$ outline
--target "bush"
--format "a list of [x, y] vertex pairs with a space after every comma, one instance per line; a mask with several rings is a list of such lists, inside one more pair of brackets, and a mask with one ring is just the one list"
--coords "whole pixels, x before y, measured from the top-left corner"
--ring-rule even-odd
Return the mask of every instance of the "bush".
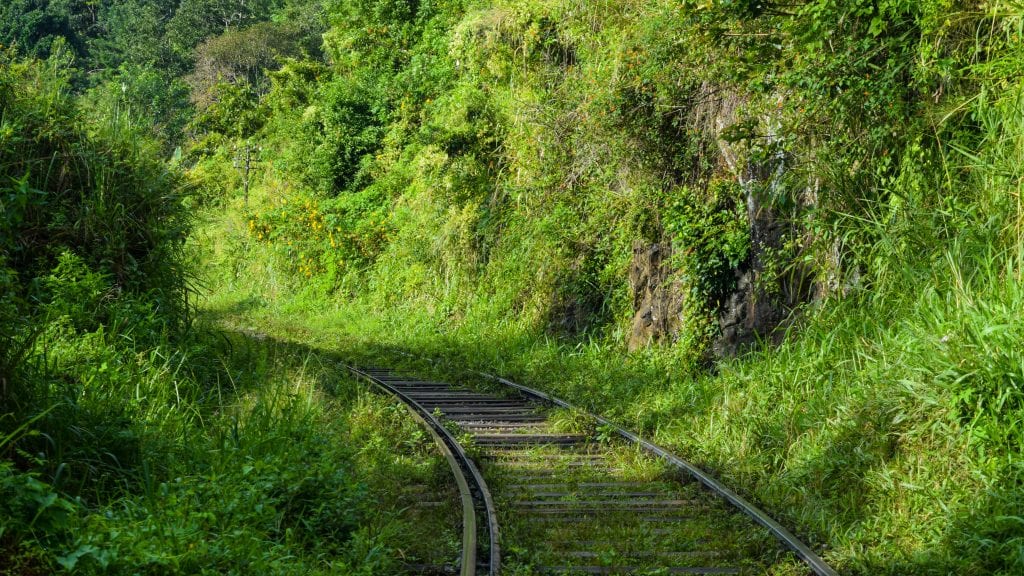
[[68, 61], [60, 51], [47, 62], [17, 61], [9, 51], [0, 56], [0, 93], [5, 94], [0, 129], [0, 190], [5, 208], [0, 228], [0, 247], [8, 268], [19, 277], [20, 295], [31, 306], [23, 313], [33, 314], [32, 301], [39, 301], [37, 280], [52, 271], [63, 254], [74, 253], [90, 271], [108, 277], [113, 293], [147, 294], [171, 328], [182, 329], [186, 316], [186, 287], [181, 250], [189, 226], [180, 201], [183, 183], [180, 175], [170, 170], [157, 155], [154, 145], [125, 117], [90, 118], [77, 108], [68, 88]]

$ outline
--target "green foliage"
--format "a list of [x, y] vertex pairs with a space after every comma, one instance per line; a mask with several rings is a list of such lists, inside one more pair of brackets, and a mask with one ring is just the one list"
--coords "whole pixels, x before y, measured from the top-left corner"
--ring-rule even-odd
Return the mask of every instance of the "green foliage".
[[75, 93], [93, 89], [93, 98], [110, 113], [120, 114], [129, 111], [164, 144], [167, 155], [184, 141], [186, 126], [193, 115], [186, 79], [197, 85], [193, 99], [206, 105], [211, 98], [210, 91], [222, 75], [225, 82], [243, 76], [261, 93], [266, 85], [262, 70], [285, 56], [304, 54], [320, 56], [320, 36], [325, 28], [319, 0], [173, 0], [64, 0], [57, 2], [19, 0], [0, 7], [0, 49], [14, 45], [21, 54], [44, 58], [56, 53], [72, 55], [77, 68], [69, 72]]
[[[85, 113], [69, 90], [67, 69], [59, 54], [49, 62], [21, 61], [6, 53], [0, 73], [3, 113], [0, 128], [0, 166], [4, 168], [0, 199], [0, 330], [2, 345], [0, 389], [0, 573], [35, 574], [64, 570], [84, 574], [136, 572], [148, 574], [257, 573], [265, 574], [388, 573], [396, 569], [392, 548], [406, 502], [382, 505], [385, 495], [399, 492], [398, 478], [419, 478], [417, 470], [401, 470], [387, 451], [402, 442], [410, 429], [358, 414], [362, 391], [310, 351], [222, 334], [190, 324], [181, 242], [187, 230], [184, 178], [158, 158], [156, 150], [120, 111], [119, 104]], [[342, 226], [346, 210], [356, 211], [359, 225], [378, 200], [351, 195], [329, 224]], [[431, 471], [423, 443], [407, 445], [417, 459], [401, 460]], [[357, 455], [349, 435], [374, 445]], [[241, 135], [237, 124], [224, 129]]]
[[168, 156], [178, 146], [180, 139], [194, 112], [190, 102], [188, 85], [181, 79], [174, 77], [167, 71], [145, 65], [123, 64], [115, 78], [93, 88], [84, 95], [83, 102], [99, 116], [108, 117], [126, 116], [141, 130], [147, 130], [149, 137], [159, 142], [163, 153]]
[[254, 87], [245, 83], [219, 82], [211, 87], [210, 94], [211, 101], [204, 109], [200, 110], [191, 123], [192, 128], [208, 135], [222, 135], [236, 140], [250, 137], [264, 125], [266, 110], [265, 105]]
[[366, 179], [358, 180], [369, 155], [379, 148], [383, 132], [365, 92], [345, 79], [339, 79], [321, 86], [316, 98], [317, 104], [306, 109], [296, 127], [297, 137], [283, 160], [298, 180], [321, 194], [332, 194], [367, 184]]
[[[417, 471], [390, 469], [400, 464], [387, 452], [409, 435], [408, 425], [384, 424], [364, 414], [366, 393], [308, 350], [226, 334], [203, 333], [206, 337], [177, 349], [132, 347], [130, 326], [80, 336], [57, 325], [40, 339], [49, 352], [47, 372], [36, 376], [39, 384], [49, 383], [51, 396], [65, 400], [9, 434], [0, 448], [29, 472], [18, 471], [8, 460], [0, 462], [1, 519], [0, 548], [5, 551], [4, 569], [16, 566], [61, 566], [87, 574], [135, 571], [150, 574], [193, 574], [211, 570], [238, 574], [250, 569], [268, 574], [377, 573], [394, 569], [390, 537], [401, 523], [399, 508], [381, 504], [384, 495], [398, 493], [398, 478], [417, 478]], [[428, 453], [421, 441], [401, 463], [422, 467]], [[375, 536], [362, 533], [370, 524], [379, 528]], [[5, 434], [11, 416], [4, 416]]]
[[[228, 288], [267, 304], [259, 315], [287, 314], [278, 327], [289, 334], [313, 326], [317, 338], [373, 350], [382, 342], [516, 375], [648, 430], [748, 491], [812, 540], [829, 543], [828, 559], [849, 573], [1019, 573], [1020, 408], [1019, 339], [1021, 211], [1021, 18], [1006, 2], [819, 0], [800, 3], [737, 1], [574, 2], [501, 0], [481, 3], [331, 2], [324, 50], [330, 62], [293, 61], [273, 76], [268, 122], [255, 137], [270, 152], [248, 209], [233, 200], [222, 230], [233, 238], [222, 253]], [[676, 259], [668, 282], [688, 295], [673, 345], [624, 352], [640, 297], [628, 282], [635, 248], [670, 242]], [[749, 271], [756, 287], [744, 310], [755, 314], [763, 296], [796, 303], [813, 293], [815, 301], [796, 310], [786, 327], [744, 358], [719, 361], [708, 374], [704, 353], [719, 331], [719, 307], [737, 293], [736, 278]], [[342, 273], [326, 264], [339, 256], [357, 265]]]
[[5, 200], [3, 240], [7, 263], [26, 282], [47, 272], [65, 249], [75, 252], [91, 266], [109, 275], [120, 290], [159, 293], [170, 319], [184, 311], [184, 286], [178, 265], [180, 246], [187, 230], [178, 197], [181, 187], [180, 176], [170, 170], [154, 155], [152, 146], [125, 117], [89, 118], [77, 109], [67, 89], [65, 66], [59, 53], [46, 64], [13, 62], [9, 56], [0, 69], [0, 81], [9, 97], [4, 101], [0, 138], [0, 163], [3, 167], [5, 184], [0, 184]]
[[[98, 72], [107, 79], [123, 66], [150, 68], [167, 71], [172, 74], [181, 71], [182, 64], [164, 39], [166, 23], [173, 15], [179, 2], [163, 2], [156, 0], [124, 0], [100, 3], [96, 29], [88, 40], [88, 60], [91, 70]], [[115, 76], [130, 80], [131, 74], [120, 73]]]
[[[1019, 573], [1022, 378], [1019, 349], [1022, 143], [1021, 20], [1012, 3], [893, 0], [570, 2], [360, 0], [317, 2], [191, 0], [175, 3], [128, 0], [99, 3], [18, 1], [0, 7], [0, 41], [30, 54], [54, 54], [49, 64], [25, 63], [6, 52], [0, 72], [0, 202], [0, 370], [3, 409], [22, 422], [52, 407], [38, 422], [57, 450], [35, 436], [19, 439], [19, 450], [47, 455], [2, 477], [15, 502], [93, 493], [119, 505], [71, 510], [68, 522], [85, 536], [54, 526], [60, 554], [43, 549], [25, 526], [1, 544], [25, 566], [99, 571], [138, 565], [154, 573], [327, 571], [318, 558], [337, 557], [336, 571], [390, 570], [361, 514], [362, 491], [336, 462], [381, 465], [396, 439], [358, 430], [354, 438], [372, 450], [300, 461], [263, 443], [327, 442], [316, 412], [298, 402], [263, 396], [228, 408], [221, 397], [239, 398], [237, 359], [168, 339], [184, 322], [182, 175], [166, 168], [127, 117], [158, 125], [166, 158], [185, 131], [196, 137], [181, 158], [225, 224], [209, 234], [217, 256], [212, 278], [290, 318], [335, 309], [333, 340], [379, 338], [484, 368], [502, 367], [652, 431], [724, 474], [811, 537], [830, 542], [830, 559], [852, 573]], [[799, 295], [816, 294], [780, 343], [702, 372], [721, 309], [746, 271], [759, 283], [800, 276]], [[622, 352], [642, 297], [628, 281], [636, 249], [669, 242], [675, 255], [669, 282], [687, 295], [671, 347]], [[69, 94], [85, 86], [98, 119], [82, 112]], [[160, 465], [168, 454], [197, 456], [193, 468]], [[189, 73], [198, 112], [193, 118], [182, 78]], [[174, 442], [202, 436], [193, 453]], [[387, 425], [387, 415], [364, 416], [373, 425]]]
[[680, 248], [674, 256], [697, 302], [708, 302], [715, 307], [735, 291], [736, 271], [746, 263], [751, 244], [744, 191], [736, 183], [718, 180], [713, 181], [704, 195], [684, 188], [672, 194], [674, 201], [667, 211], [665, 227]]
[[48, 276], [41, 278], [41, 289], [47, 295], [42, 298], [45, 303], [45, 314], [52, 319], [66, 319], [79, 331], [93, 331], [104, 322], [103, 299], [108, 296], [112, 288], [108, 278], [101, 272], [91, 270], [83, 259], [71, 252], [65, 251], [57, 257], [57, 265]]
[[0, 414], [22, 418], [48, 407], [51, 391], [45, 380], [45, 353], [40, 355], [40, 336], [56, 328], [71, 333], [93, 333], [114, 326], [138, 329], [131, 338], [155, 344], [168, 335], [182, 333], [188, 328], [187, 281], [184, 276], [182, 244], [189, 227], [180, 200], [184, 181], [155, 155], [155, 148], [126, 116], [86, 115], [70, 94], [68, 63], [64, 52], [56, 52], [48, 62], [20, 61], [7, 51], [0, 58], [0, 90], [4, 95], [0, 126], [0, 258], [4, 291], [0, 297], [0, 334], [4, 347], [0, 362], [4, 369], [0, 391]]
[[297, 26], [289, 23], [261, 22], [240, 30], [230, 30], [220, 35], [208, 39], [195, 48], [196, 63], [194, 71], [187, 77], [192, 89], [192, 99], [204, 107], [217, 97], [210, 93], [218, 83], [241, 83], [260, 94], [264, 93], [269, 84], [265, 75], [265, 71], [277, 69], [286, 59], [300, 56], [303, 31]]
[[3, 503], [0, 513], [5, 519], [5, 523], [0, 530], [0, 542], [15, 535], [36, 532], [44, 537], [64, 534], [70, 528], [70, 518], [75, 509], [74, 505], [53, 490], [52, 486], [40, 480], [36, 474], [27, 474], [16, 472], [10, 462], [0, 462], [0, 493]]
[[255, 212], [248, 216], [249, 240], [268, 245], [290, 271], [308, 279], [316, 275], [324, 275], [329, 286], [333, 287], [347, 272], [361, 269], [373, 260], [382, 248], [391, 231], [386, 211], [382, 209], [379, 191], [371, 188], [363, 192], [347, 194], [321, 201], [305, 197], [281, 197], [264, 212]]
[[[0, 574], [113, 574], [384, 574], [398, 571], [397, 558], [435, 553], [440, 564], [456, 552], [418, 537], [403, 545], [396, 534], [419, 532], [451, 542], [447, 519], [407, 526], [402, 514], [410, 499], [397, 497], [404, 481], [438, 483], [439, 465], [420, 433], [400, 414], [389, 411], [315, 351], [195, 324], [184, 244], [194, 203], [177, 154], [165, 163], [190, 115], [178, 54], [161, 41], [165, 21], [184, 47], [183, 22], [205, 5], [213, 14], [238, 4], [185, 2], [182, 9], [162, 2], [86, 2], [104, 33], [85, 42], [78, 61], [102, 62], [119, 70], [97, 71], [85, 93], [69, 52], [55, 40], [49, 61], [22, 60], [6, 47], [0, 48]], [[361, 265], [387, 232], [379, 194], [362, 191], [323, 202], [325, 216], [315, 217], [312, 236], [292, 226], [292, 212], [279, 215], [283, 230], [319, 250], [334, 230], [345, 230], [341, 253]], [[263, 128], [266, 114], [258, 60], [240, 62], [246, 78], [214, 87], [214, 101], [191, 125], [212, 149], [251, 138]], [[317, 34], [314, 2], [296, 2], [278, 16], [299, 15], [307, 21], [259, 26], [220, 39], [235, 48], [269, 30], [285, 29], [296, 45], [309, 41], [290, 34]], [[250, 21], [269, 20], [271, 3], [245, 2]], [[226, 173], [218, 150], [209, 164]], [[323, 252], [322, 265], [335, 265], [336, 254]], [[0, 33], [10, 13], [0, 8]], [[125, 54], [136, 41], [147, 49]], [[138, 24], [138, 36], [125, 32]]]
[[[695, 113], [702, 99], [709, 98], [708, 85], [701, 87], [701, 77], [692, 73], [695, 66], [700, 66], [700, 56], [694, 56], [694, 32], [686, 27], [684, 19], [676, 12], [653, 14], [622, 46], [621, 65], [625, 68], [622, 80], [616, 83], [610, 108], [611, 117], [617, 128], [630, 135], [643, 150], [642, 159], [654, 169], [669, 174], [675, 185], [706, 181], [710, 177], [716, 152], [713, 132], [709, 132]], [[673, 41], [663, 40], [666, 33]]]
[[181, 0], [173, 16], [166, 24], [166, 41], [179, 57], [188, 60], [194, 48], [207, 38], [221, 34], [233, 28], [241, 28], [266, 18], [274, 8], [280, 7], [282, 2], [278, 0]]
[[27, 351], [31, 349], [30, 327], [22, 320], [21, 311], [25, 305], [22, 298], [17, 295], [18, 282], [16, 273], [6, 266], [4, 255], [0, 255], [0, 324], [0, 374], [0, 398], [6, 401], [9, 393], [7, 387], [13, 387], [17, 372]]
[[[76, 505], [53, 490], [52, 486], [40, 480], [37, 474], [17, 471], [9, 461], [0, 461], [0, 511], [3, 523], [0, 527], [0, 548], [6, 559], [0, 567], [0, 574], [33, 574], [55, 569], [57, 562], [47, 554], [43, 546], [67, 538], [73, 516], [77, 511]], [[0, 446], [7, 443], [6, 439]]]
[[[950, 109], [977, 84], [950, 64], [970, 61], [973, 46], [963, 35], [984, 17], [970, 7], [948, 22], [949, 2], [811, 2], [796, 8], [773, 3], [700, 2], [575, 9], [562, 2], [479, 5], [467, 13], [458, 2], [421, 4], [375, 0], [326, 4], [331, 25], [323, 43], [331, 64], [292, 60], [273, 76], [268, 108], [249, 107], [271, 117], [256, 135], [271, 161], [264, 168], [268, 185], [297, 184], [314, 197], [355, 195], [376, 203], [377, 210], [341, 208], [349, 215], [394, 211], [396, 231], [388, 240], [352, 220], [342, 228], [367, 231], [360, 269], [382, 258], [379, 275], [419, 274], [408, 286], [447, 285], [444, 308], [467, 308], [462, 287], [475, 292], [482, 314], [517, 315], [530, 301], [528, 316], [557, 331], [620, 333], [633, 314], [626, 275], [634, 242], [672, 241], [678, 255], [691, 255], [683, 275], [695, 307], [706, 312], [692, 329], [705, 334], [747, 260], [752, 226], [738, 192], [685, 193], [691, 202], [666, 201], [666, 190], [702, 190], [742, 182], [773, 217], [792, 229], [789, 248], [761, 245], [755, 273], [781, 278], [798, 268], [822, 285], [839, 276], [884, 273], [895, 252], [929, 235], [890, 244], [885, 238], [911, 228], [906, 216], [944, 211], [957, 204], [951, 189], [964, 174], [945, 166], [946, 140], [973, 147], [978, 137], [970, 123], [934, 122], [940, 111]], [[488, 291], [514, 269], [522, 289], [499, 305]], [[327, 236], [304, 248], [303, 262], [333, 251]], [[266, 231], [287, 229], [282, 215], [260, 224]], [[935, 232], [950, 234], [953, 221], [937, 217]], [[314, 270], [337, 276], [327, 257]], [[539, 267], [521, 259], [523, 254], [542, 255]], [[291, 266], [303, 276], [312, 268]]]
[[0, 7], [0, 45], [17, 45], [29, 55], [42, 58], [48, 57], [53, 53], [60, 50], [59, 46], [66, 45], [77, 55], [83, 54], [85, 40], [90, 27], [95, 24], [95, 15], [86, 0], [59, 0], [54, 2], [38, 0], [13, 0]]

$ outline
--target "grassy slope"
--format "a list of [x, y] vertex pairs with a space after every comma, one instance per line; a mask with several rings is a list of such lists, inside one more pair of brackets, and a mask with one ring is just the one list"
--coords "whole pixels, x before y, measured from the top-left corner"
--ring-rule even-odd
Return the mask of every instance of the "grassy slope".
[[[742, 45], [760, 29], [739, 24], [736, 44], [709, 47], [672, 2], [583, 3], [554, 1], [472, 3], [469, 10], [446, 15], [417, 45], [374, 25], [370, 39], [339, 17], [327, 40], [335, 65], [334, 84], [274, 118], [264, 139], [317, 168], [317, 157], [283, 130], [335, 106], [322, 95], [374, 72], [358, 67], [376, 44], [399, 43], [418, 56], [372, 104], [388, 110], [380, 147], [359, 166], [367, 180], [336, 196], [318, 194], [275, 154], [248, 205], [229, 200], [198, 241], [211, 244], [212, 307], [244, 314], [258, 329], [356, 357], [387, 358], [388, 345], [451, 360], [452, 366], [486, 368], [563, 395], [651, 434], [740, 488], [813, 542], [828, 546], [825, 556], [846, 573], [1014, 574], [1024, 566], [1021, 477], [1022, 337], [1020, 165], [1022, 124], [1019, 43], [998, 38], [1020, 22], [998, 2], [882, 2], [894, 26], [879, 34], [827, 6], [860, 9], [865, 2], [807, 3], [827, 7], [813, 18], [772, 21], [790, 32], [780, 57], [772, 46]], [[833, 248], [842, 247], [850, 270], [864, 271], [860, 285], [805, 309], [783, 344], [719, 363], [712, 371], [694, 370], [702, 351], [700, 309], [678, 343], [628, 354], [621, 343], [633, 311], [626, 278], [633, 240], [658, 240], [672, 201], [699, 203], [701, 182], [686, 181], [691, 170], [703, 178], [728, 178], [720, 166], [701, 166], [709, 153], [690, 112], [704, 81], [731, 84], [751, 62], [773, 73], [795, 74], [779, 93], [747, 94], [754, 119], [777, 106], [784, 129], [792, 130], [795, 190], [822, 179], [821, 208], [799, 223], [796, 241], [823, 283], [839, 270]], [[581, 303], [595, 323], [584, 335], [568, 336], [553, 326], [565, 301]], [[195, 171], [231, 178], [226, 152]], [[987, 62], [957, 52], [981, 34]], [[445, 81], [415, 83], [425, 61]]]
[[[389, 346], [452, 361], [452, 366], [488, 369], [559, 394], [640, 429], [738, 487], [813, 542], [827, 546], [825, 556], [845, 573], [1014, 573], [1019, 551], [1020, 463], [1014, 451], [1021, 439], [1019, 423], [1002, 421], [977, 424], [960, 420], [945, 388], [956, 378], [994, 368], [993, 359], [1018, 363], [1019, 319], [1024, 300], [1013, 285], [965, 301], [933, 291], [915, 297], [894, 313], [892, 302], [843, 303], [814, 316], [779, 349], [768, 350], [720, 365], [717, 375], [693, 376], [673, 365], [672, 355], [659, 350], [636, 355], [598, 344], [564, 345], [523, 334], [469, 331], [439, 335], [429, 322], [406, 313], [314, 300], [269, 299], [249, 310], [254, 323], [269, 331], [358, 357], [389, 359]], [[260, 293], [241, 292], [248, 298], [260, 298]]]

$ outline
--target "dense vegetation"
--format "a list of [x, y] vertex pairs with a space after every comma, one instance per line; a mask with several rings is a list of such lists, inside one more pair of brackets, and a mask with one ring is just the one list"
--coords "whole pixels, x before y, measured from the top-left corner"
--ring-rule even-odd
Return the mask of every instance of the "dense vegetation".
[[133, 113], [132, 93], [107, 98], [77, 85], [79, 70], [68, 42], [55, 40], [45, 60], [19, 58], [16, 49], [3, 48], [0, 59], [0, 574], [223, 574], [387, 573], [395, 570], [397, 535], [416, 529], [400, 513], [409, 504], [396, 496], [407, 482], [432, 482], [445, 472], [422, 433], [387, 402], [373, 396], [339, 371], [333, 360], [308, 349], [222, 328], [220, 317], [195, 318], [195, 278], [186, 244], [196, 200], [187, 174], [165, 156], [166, 142], [151, 137], [151, 117]]
[[[124, 399], [120, 428], [139, 435], [140, 453], [174, 454], [171, 447], [145, 443], [154, 426], [190, 426], [194, 416], [163, 411], [186, 380], [204, 422], [216, 381], [244, 360], [211, 342], [190, 318], [186, 260], [207, 287], [201, 312], [346, 353], [402, 348], [516, 376], [628, 421], [715, 471], [819, 545], [838, 568], [849, 573], [1013, 574], [1024, 568], [1024, 388], [1021, 172], [1024, 161], [1024, 7], [1014, 0], [812, 0], [796, 3], [755, 0], [347, 0], [264, 2], [213, 0], [36, 3], [26, 0], [0, 7], [0, 41], [46, 63], [5, 56], [2, 89], [3, 254], [4, 424], [10, 490], [51, 490], [64, 519], [83, 490], [145, 504], [148, 468], [109, 448], [117, 429], [62, 440], [59, 430], [91, 430], [81, 388]], [[32, 545], [26, 563], [67, 534], [66, 525], [36, 529], [34, 521], [0, 536], [7, 550]], [[185, 245], [186, 212], [204, 215]], [[88, 540], [85, 555], [101, 556], [108, 547]], [[645, 262], [654, 246], [666, 257]], [[143, 380], [153, 392], [131, 392]]]

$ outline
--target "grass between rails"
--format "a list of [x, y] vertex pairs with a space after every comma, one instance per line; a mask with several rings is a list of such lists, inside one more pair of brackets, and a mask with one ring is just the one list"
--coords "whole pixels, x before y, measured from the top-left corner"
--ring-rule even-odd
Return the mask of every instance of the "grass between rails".
[[[599, 429], [591, 428], [590, 433], [595, 442], [584, 449], [548, 446], [517, 450], [494, 451], [484, 459], [482, 469], [500, 505], [505, 572], [523, 576], [546, 573], [537, 567], [565, 565], [634, 566], [639, 574], [662, 574], [666, 565], [740, 568], [742, 574], [805, 575], [808, 569], [764, 529], [692, 480], [634, 445], [628, 445], [615, 435], [606, 435]], [[573, 511], [579, 516], [559, 519], [560, 509]], [[552, 425], [566, 423], [557, 415]], [[657, 499], [670, 500], [672, 504], [658, 504]], [[628, 509], [615, 511], [616, 505]]]

